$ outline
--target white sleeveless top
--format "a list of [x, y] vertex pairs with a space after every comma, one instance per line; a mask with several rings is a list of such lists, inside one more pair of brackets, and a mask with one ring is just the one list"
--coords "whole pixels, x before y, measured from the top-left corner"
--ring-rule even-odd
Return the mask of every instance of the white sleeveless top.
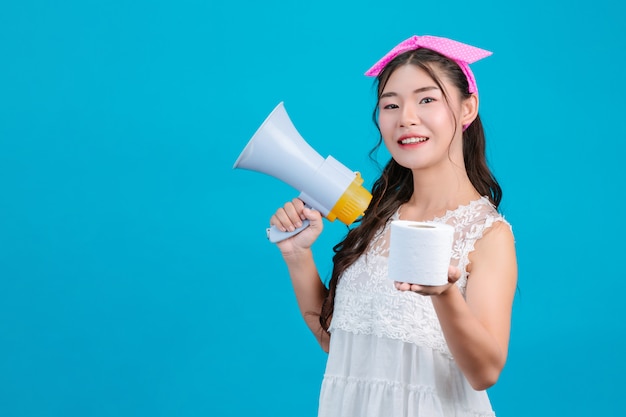
[[[430, 297], [410, 292], [398, 291], [387, 275], [390, 221], [377, 234], [367, 252], [345, 271], [337, 286], [334, 311], [330, 327], [331, 338], [328, 358], [320, 395], [319, 417], [409, 417], [420, 416], [491, 417], [495, 416], [486, 392], [474, 390], [456, 365], [445, 340]], [[456, 284], [464, 296], [468, 275], [466, 269], [469, 262], [468, 257], [475, 243], [494, 222], [505, 221], [485, 196], [447, 213], [431, 222], [447, 223], [455, 228], [452, 261], [463, 272]], [[389, 221], [400, 218], [397, 212]]]

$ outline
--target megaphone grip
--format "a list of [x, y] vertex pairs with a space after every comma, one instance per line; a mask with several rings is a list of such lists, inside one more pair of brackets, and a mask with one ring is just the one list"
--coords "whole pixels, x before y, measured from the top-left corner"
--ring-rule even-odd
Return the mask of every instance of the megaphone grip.
[[292, 232], [284, 232], [280, 230], [275, 226], [272, 226], [266, 230], [267, 237], [271, 243], [276, 243], [282, 241], [295, 235], [299, 233], [303, 230], [309, 226], [310, 223], [307, 219], [302, 221], [303, 225], [301, 227], [297, 228]]

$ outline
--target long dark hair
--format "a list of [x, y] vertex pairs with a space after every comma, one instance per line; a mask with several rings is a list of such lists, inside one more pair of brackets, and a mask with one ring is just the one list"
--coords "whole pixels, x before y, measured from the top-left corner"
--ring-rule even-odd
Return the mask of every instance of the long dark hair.
[[[358, 226], [350, 230], [344, 239], [334, 247], [333, 269], [327, 294], [321, 309], [320, 322], [323, 329], [327, 332], [334, 309], [334, 301], [337, 284], [344, 271], [358, 259], [365, 251], [378, 230], [385, 224], [401, 205], [409, 200], [413, 192], [413, 178], [411, 170], [400, 166], [392, 157], [382, 171], [381, 175], [375, 182], [372, 189], [372, 200]], [[420, 48], [399, 55], [391, 61], [377, 77], [377, 96], [380, 97], [391, 74], [400, 66], [411, 64], [423, 69], [433, 80], [444, 94], [445, 101], [449, 102], [449, 98], [441, 81], [434, 68], [439, 69], [443, 74], [459, 91], [463, 99], [470, 97], [468, 81], [460, 67], [453, 61], [431, 50]], [[489, 198], [497, 209], [502, 196], [502, 190], [487, 164], [485, 151], [486, 145], [484, 130], [479, 115], [463, 133], [463, 154], [466, 171], [473, 186], [480, 194]], [[378, 130], [378, 101], [371, 116]], [[369, 154], [372, 159], [383, 142], [381, 137]]]

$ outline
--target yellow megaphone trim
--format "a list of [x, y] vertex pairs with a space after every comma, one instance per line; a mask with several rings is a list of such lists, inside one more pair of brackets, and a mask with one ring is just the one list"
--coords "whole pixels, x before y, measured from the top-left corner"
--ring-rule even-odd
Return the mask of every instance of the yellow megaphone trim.
[[326, 217], [328, 220], [333, 221], [338, 218], [343, 224], [350, 225], [358, 218], [363, 215], [369, 204], [373, 196], [362, 186], [363, 180], [359, 172], [357, 172], [355, 178], [335, 204]]

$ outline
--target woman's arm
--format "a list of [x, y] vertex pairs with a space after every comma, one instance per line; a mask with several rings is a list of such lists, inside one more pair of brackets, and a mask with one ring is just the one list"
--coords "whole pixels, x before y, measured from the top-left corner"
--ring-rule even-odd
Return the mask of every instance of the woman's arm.
[[317, 268], [314, 262], [311, 250], [309, 249], [295, 255], [283, 255], [287, 265], [299, 308], [305, 322], [318, 341], [324, 351], [328, 352], [330, 337], [328, 333], [322, 328], [319, 319], [323, 302], [327, 294], [327, 289], [322, 282], [319, 276]]
[[470, 255], [469, 275], [464, 299], [457, 286], [453, 285], [439, 295], [431, 296], [448, 345], [453, 357], [474, 389], [483, 390], [495, 384], [506, 362], [510, 332], [511, 313], [514, 295], [517, 283], [517, 266], [513, 236], [509, 226], [503, 222], [496, 222], [475, 245], [475, 249]]
[[309, 227], [292, 237], [277, 243], [288, 269], [300, 311], [305, 322], [316, 338], [324, 351], [328, 352], [328, 348], [330, 336], [321, 326], [319, 319], [323, 302], [328, 291], [321, 280], [313, 258], [311, 247], [323, 229], [322, 217], [319, 212], [305, 208], [303, 202], [297, 198], [287, 203], [274, 214], [270, 220], [270, 224], [277, 227], [283, 231], [292, 231], [296, 228], [301, 226], [301, 220], [308, 219], [310, 223]]

